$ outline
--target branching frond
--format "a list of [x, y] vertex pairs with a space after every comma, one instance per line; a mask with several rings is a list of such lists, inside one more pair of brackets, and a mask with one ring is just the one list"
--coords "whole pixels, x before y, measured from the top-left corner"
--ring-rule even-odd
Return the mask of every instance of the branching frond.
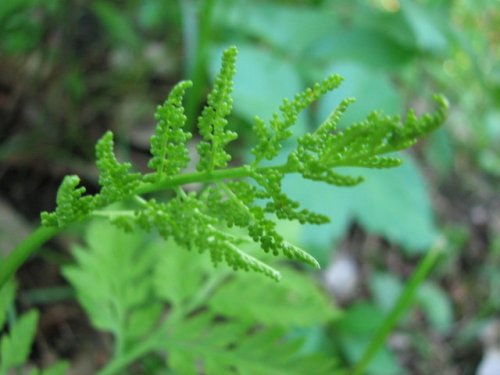
[[[279, 153], [284, 142], [293, 135], [291, 128], [301, 112], [322, 96], [340, 85], [342, 77], [334, 75], [296, 95], [293, 100], [285, 100], [268, 124], [256, 117], [254, 128], [259, 143], [251, 150], [255, 157], [254, 162], [240, 167], [228, 167], [231, 157], [225, 147], [238, 136], [227, 128], [227, 118], [232, 108], [231, 96], [237, 49], [233, 47], [225, 51], [222, 58], [222, 65], [198, 122], [200, 141], [197, 146], [200, 158], [196, 172], [181, 173], [190, 160], [186, 144], [192, 135], [183, 128], [186, 122], [182, 101], [186, 89], [191, 86], [190, 82], [182, 82], [175, 86], [165, 102], [156, 110], [157, 128], [151, 139], [151, 159], [148, 165], [155, 173], [144, 175], [130, 172], [131, 163], [118, 163], [113, 150], [113, 135], [109, 131], [97, 142], [96, 153], [101, 191], [94, 196], [84, 196], [85, 189], [79, 186], [79, 177], [69, 176], [64, 179], [57, 196], [57, 207], [54, 213], [42, 213], [43, 225], [61, 228], [94, 214], [109, 217], [111, 222], [129, 232], [137, 227], [147, 230], [156, 230], [164, 239], [171, 239], [185, 249], [209, 253], [214, 264], [224, 262], [236, 270], [256, 271], [276, 280], [280, 277], [278, 271], [241, 249], [246, 242], [254, 243], [267, 253], [284, 256], [318, 267], [317, 261], [305, 251], [288, 243], [277, 230], [275, 219], [296, 220], [301, 223], [320, 224], [328, 222], [328, 217], [304, 209], [282, 191], [282, 181], [286, 174], [297, 173], [307, 179], [339, 186], [352, 186], [363, 182], [363, 177], [342, 174], [337, 167], [390, 168], [402, 163], [394, 153], [410, 146], [445, 121], [447, 110], [446, 100], [440, 96], [435, 97], [439, 108], [433, 113], [417, 117], [411, 110], [403, 122], [396, 116], [386, 116], [378, 112], [372, 113], [363, 121], [341, 130], [337, 130], [337, 123], [354, 99], [347, 97], [315, 131], [298, 137], [296, 147], [281, 164], [261, 166], [260, 161], [274, 159]], [[110, 213], [102, 210], [106, 205], [135, 198], [134, 210], [125, 213]], [[168, 189], [174, 193], [172, 198], [164, 202], [142, 195]], [[193, 182], [204, 183], [203, 189], [185, 194], [181, 185]], [[236, 227], [243, 231], [241, 235], [230, 234], [226, 229]]]

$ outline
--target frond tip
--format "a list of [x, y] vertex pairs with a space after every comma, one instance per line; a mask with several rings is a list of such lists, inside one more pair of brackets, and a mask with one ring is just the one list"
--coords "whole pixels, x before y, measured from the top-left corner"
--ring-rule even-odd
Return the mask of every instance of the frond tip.
[[212, 171], [216, 168], [225, 168], [232, 157], [224, 149], [226, 145], [237, 138], [237, 133], [231, 131], [226, 129], [227, 123], [226, 117], [231, 113], [233, 101], [231, 97], [233, 86], [233, 77], [236, 71], [235, 67], [237, 51], [236, 47], [231, 47], [224, 51], [222, 58], [222, 65], [220, 71], [216, 77], [213, 89], [208, 96], [207, 100], [207, 104], [204, 108], [201, 115], [198, 120], [198, 128], [203, 140], [198, 144], [197, 149], [200, 156], [200, 161], [197, 167], [198, 171]]
[[159, 179], [164, 176], [172, 176], [176, 174], [186, 166], [190, 160], [187, 145], [187, 141], [193, 137], [191, 133], [183, 130], [186, 120], [182, 104], [182, 100], [186, 90], [193, 85], [191, 81], [182, 81], [173, 88], [164, 104], [158, 107], [155, 114], [155, 118], [158, 122], [156, 128], [155, 134], [151, 137], [151, 153], [152, 157], [147, 166], [156, 171], [155, 178]]

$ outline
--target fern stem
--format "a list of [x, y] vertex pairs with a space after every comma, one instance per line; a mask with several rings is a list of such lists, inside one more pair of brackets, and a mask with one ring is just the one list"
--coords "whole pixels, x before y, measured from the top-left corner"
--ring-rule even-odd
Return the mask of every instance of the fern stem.
[[56, 228], [40, 227], [33, 232], [16, 247], [14, 249], [0, 264], [0, 287], [2, 287], [31, 255], [42, 245], [64, 229], [65, 228]]
[[406, 284], [397, 301], [379, 328], [358, 362], [355, 365], [351, 375], [359, 375], [363, 374], [373, 358], [385, 342], [388, 336], [403, 315], [411, 305], [419, 287], [431, 271], [443, 253], [443, 248], [442, 241], [438, 241], [420, 262], [409, 280]]

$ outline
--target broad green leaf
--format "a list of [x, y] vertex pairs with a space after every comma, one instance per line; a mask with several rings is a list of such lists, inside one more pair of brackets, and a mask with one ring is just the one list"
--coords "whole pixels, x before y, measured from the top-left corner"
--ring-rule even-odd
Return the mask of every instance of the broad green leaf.
[[239, 33], [243, 32], [249, 36], [260, 39], [271, 45], [276, 49], [291, 55], [301, 55], [307, 53], [307, 47], [323, 35], [331, 34], [333, 20], [335, 16], [334, 11], [308, 6], [277, 4], [270, 2], [249, 2], [241, 1], [220, 2], [215, 12], [216, 22]]
[[37, 311], [33, 310], [21, 316], [12, 326], [9, 333], [2, 336], [0, 343], [0, 373], [3, 374], [8, 370], [21, 365], [25, 363], [29, 355], [35, 334], [39, 315]]
[[346, 26], [342, 23], [332, 24], [329, 33], [316, 41], [311, 50], [311, 58], [320, 61], [361, 64], [368, 67], [386, 70], [391, 72], [411, 62], [416, 56], [416, 51], [409, 46], [403, 45], [386, 33], [373, 27], [366, 25], [360, 25]]
[[447, 47], [448, 42], [440, 27], [441, 19], [434, 17], [434, 14], [414, 0], [403, 0], [401, 3], [402, 12], [411, 28], [414, 34], [417, 46], [419, 46], [422, 50], [435, 53], [438, 52], [443, 52]]
[[360, 62], [354, 61], [344, 61], [333, 64], [322, 73], [324, 75], [334, 73], [339, 74], [344, 77], [344, 81], [340, 87], [334, 91], [324, 96], [320, 101], [318, 107], [318, 114], [320, 121], [327, 118], [333, 109], [346, 97], [355, 97], [357, 101], [352, 104], [343, 116], [340, 123], [345, 126], [364, 120], [370, 113], [376, 110], [391, 115], [397, 115], [401, 113], [402, 109], [402, 101], [401, 97], [394, 87], [389, 78], [388, 74], [372, 69]]
[[268, 325], [285, 327], [296, 326], [311, 326], [312, 323], [317, 324], [325, 323], [339, 316], [339, 312], [335, 307], [328, 296], [318, 288], [310, 278], [298, 272], [282, 269], [281, 271], [283, 278], [278, 284], [272, 280], [245, 273], [237, 273], [231, 281], [221, 286], [209, 301], [210, 308], [217, 314], [240, 319], [250, 322], [256, 322]]

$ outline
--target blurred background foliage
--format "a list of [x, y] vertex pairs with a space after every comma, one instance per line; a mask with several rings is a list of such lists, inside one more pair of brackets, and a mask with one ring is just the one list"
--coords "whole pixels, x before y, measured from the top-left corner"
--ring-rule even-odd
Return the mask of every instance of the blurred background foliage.
[[[13, 223], [36, 221], [39, 211], [52, 209], [56, 189], [64, 173], [78, 173], [91, 189], [97, 184], [93, 161], [93, 144], [106, 128], [116, 131], [120, 155], [133, 158], [138, 168], [144, 168], [154, 123], [152, 114], [174, 83], [186, 77], [195, 81], [185, 103], [192, 128], [218, 64], [222, 48], [235, 44], [239, 50], [231, 125], [242, 135], [234, 151], [244, 161], [252, 144], [251, 124], [254, 114], [268, 119], [284, 99], [333, 72], [345, 76], [343, 85], [301, 116], [295, 130], [298, 135], [320, 123], [340, 100], [349, 95], [358, 99], [344, 116], [343, 125], [360, 121], [374, 109], [402, 116], [411, 106], [419, 113], [430, 110], [432, 93], [444, 92], [451, 104], [451, 114], [444, 127], [404, 155], [405, 165], [392, 171], [359, 171], [368, 181], [354, 189], [333, 189], [291, 177], [284, 183], [288, 193], [308, 207], [333, 217], [330, 225], [287, 229], [298, 243], [319, 258], [325, 270], [320, 279], [345, 308], [344, 317], [333, 327], [316, 327], [299, 332], [306, 338], [306, 351], [328, 346], [347, 362], [356, 360], [376, 326], [397, 297], [416, 261], [442, 236], [447, 254], [432, 277], [420, 290], [415, 307], [370, 367], [370, 374], [430, 373], [439, 370], [447, 374], [471, 373], [481, 359], [480, 332], [499, 312], [500, 220], [500, 6], [499, 0], [294, 0], [258, 1], [239, 0], [173, 1], [151, 0], [104, 1], [11, 0], [0, 2], [0, 187], [3, 215], [10, 218], [2, 229], [3, 233], [23, 233]], [[25, 294], [36, 285], [51, 287], [62, 282], [54, 276], [39, 284], [41, 271], [24, 277]], [[339, 278], [356, 286], [350, 293], [336, 291]], [[67, 249], [60, 242], [46, 268]]]

